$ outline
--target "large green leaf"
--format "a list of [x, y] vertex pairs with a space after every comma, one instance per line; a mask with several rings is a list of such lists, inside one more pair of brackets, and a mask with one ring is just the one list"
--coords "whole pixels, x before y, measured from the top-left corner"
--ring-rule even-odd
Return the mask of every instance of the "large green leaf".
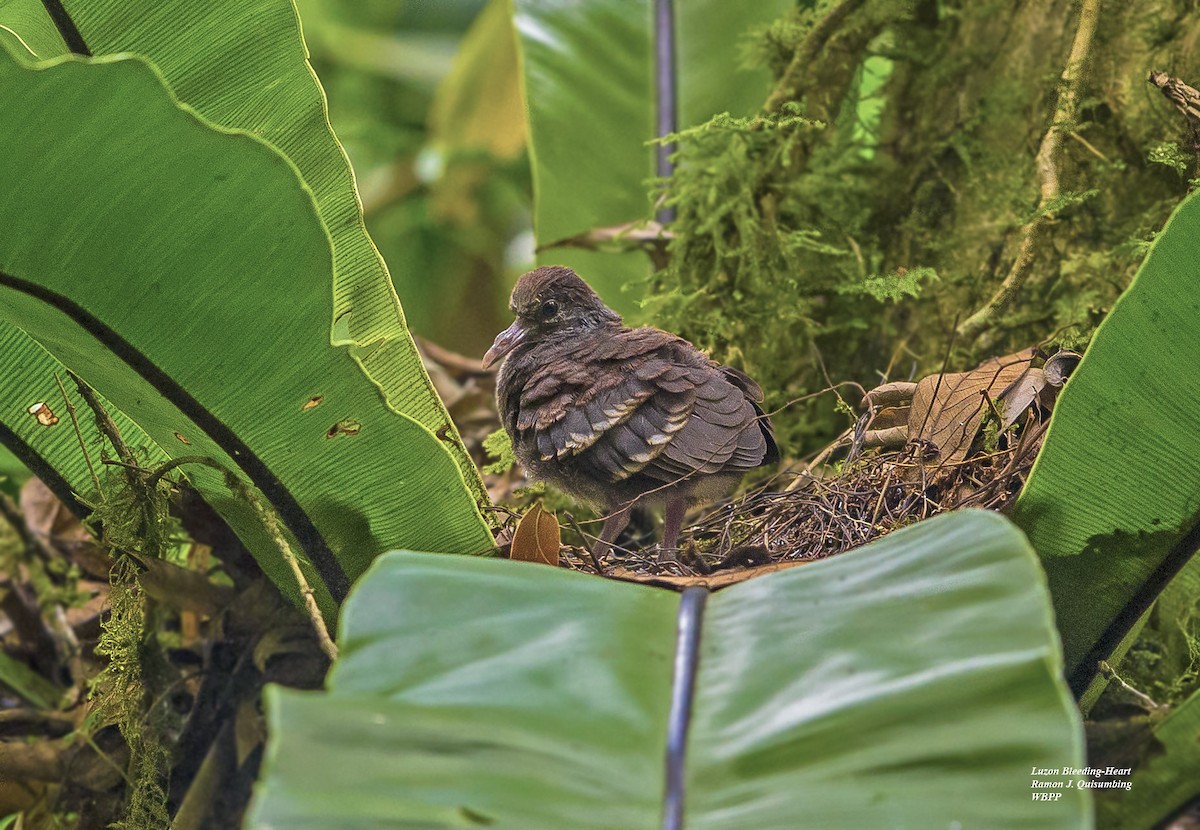
[[1059, 400], [1042, 450], [1018, 503], [1015, 517], [1043, 558], [1062, 635], [1067, 667], [1080, 689], [1166, 583], [1196, 549], [1197, 518], [1200, 513], [1200, 432], [1196, 428], [1196, 401], [1200, 399], [1200, 296], [1195, 289], [1200, 275], [1200, 197], [1193, 195], [1177, 209], [1151, 250], [1134, 281], [1105, 320]]
[[[469, 486], [483, 499], [482, 483], [422, 365], [385, 266], [366, 231], [350, 165], [329, 124], [324, 94], [308, 63], [298, 18], [290, 0], [257, 0], [201, 4], [139, 0], [117, 4], [101, 0], [68, 0], [67, 4], [91, 48], [108, 53], [138, 51], [154, 61], [180, 99], [217, 124], [247, 130], [266, 139], [293, 162], [312, 191], [333, 246], [333, 343], [350, 347], [350, 353], [397, 411], [416, 419], [441, 440], [454, 455]], [[175, 23], [186, 15], [187, 27]]]
[[0, 0], [0, 38], [9, 39], [10, 49], [13, 45], [33, 57], [46, 58], [61, 54], [67, 50], [65, 44], [40, 0]]
[[[1058, 644], [1036, 558], [1018, 531], [995, 514], [972, 512], [939, 517], [842, 556], [756, 579], [711, 595], [702, 621], [699, 668], [687, 756], [687, 826], [696, 828], [893, 827], [1084, 827], [1089, 823], [1090, 802], [1075, 788], [1055, 802], [1031, 801], [1031, 766], [1082, 766], [1081, 724], [1059, 676]], [[250, 827], [359, 828], [384, 826], [538, 828], [652, 828], [660, 825], [678, 595], [535, 565], [394, 552], [379, 559], [344, 606], [341, 653], [325, 694], [270, 690], [271, 736], [263, 778], [248, 823]]]
[[[654, 0], [594, 0], [585, 4], [550, 2], [546, 0], [513, 0], [529, 126], [535, 193], [535, 231], [539, 244], [548, 244], [598, 228], [647, 218], [651, 213], [646, 184], [655, 174], [654, 149], [646, 143], [658, 137], [655, 129]], [[691, 0], [675, 4], [676, 61], [675, 66], [679, 128], [690, 127], [722, 112], [744, 115], [754, 112], [766, 98], [769, 80], [766, 71], [742, 70], [740, 42], [748, 31], [778, 17], [795, 5], [793, 0], [760, 0], [754, 3], [732, 3], [721, 0]], [[649, 263], [642, 254], [605, 254], [564, 248], [545, 251], [542, 262], [568, 264], [583, 273], [618, 311], [633, 312], [637, 295], [621, 292], [621, 288], [649, 274]]]
[[[396, 415], [346, 352], [329, 346], [332, 268], [329, 239], [311, 192], [288, 160], [256, 136], [217, 129], [177, 105], [155, 70], [139, 59], [71, 60], [32, 68], [0, 54], [0, 159], [0, 187], [8, 196], [0, 206], [1, 317], [33, 335], [62, 363], [80, 373], [125, 413], [169, 456], [204, 454], [242, 471], [271, 501], [336, 598], [378, 552], [394, 546], [467, 552], [487, 547], [491, 540], [453, 458], [423, 424]], [[192, 480], [247, 542], [265, 568], [287, 589], [292, 581], [249, 510], [228, 496], [218, 474], [197, 470]]]
[[[101, 462], [101, 445], [91, 439], [97, 436], [93, 416], [80, 397], [64, 366], [23, 331], [6, 322], [0, 322], [0, 351], [6, 368], [0, 375], [0, 441], [27, 467], [45, 482], [65, 504], [77, 512], [83, 512], [74, 494], [95, 497], [92, 474], [97, 471]], [[168, 456], [131, 420], [110, 402], [102, 400], [123, 438], [145, 464], [156, 466], [168, 460]], [[77, 412], [86, 452], [72, 426], [63, 396], [64, 389]], [[30, 411], [39, 405], [47, 406], [50, 416], [41, 421]]]
[[1127, 790], [1119, 789], [1100, 792], [1097, 799], [1097, 814], [1099, 826], [1116, 830], [1147, 830], [1163, 826], [1163, 822], [1200, 797], [1200, 690], [1151, 727], [1145, 762], [1135, 768]]
[[[246, 131], [264, 139], [289, 158], [312, 193], [332, 241], [334, 262], [332, 323], [334, 345], [344, 345], [396, 411], [421, 423], [453, 455], [468, 486], [482, 499], [483, 489], [477, 473], [421, 364], [384, 264], [366, 232], [351, 168], [329, 125], [324, 94], [309, 66], [297, 16], [291, 0], [236, 0], [199, 4], [173, 0], [132, 0], [116, 4], [102, 0], [65, 0], [64, 6], [93, 55], [141, 53], [154, 63], [177, 98], [217, 125]], [[32, 17], [26, 14], [7, 22], [16, 31]], [[5, 9], [0, 6], [0, 23], [6, 22]]]

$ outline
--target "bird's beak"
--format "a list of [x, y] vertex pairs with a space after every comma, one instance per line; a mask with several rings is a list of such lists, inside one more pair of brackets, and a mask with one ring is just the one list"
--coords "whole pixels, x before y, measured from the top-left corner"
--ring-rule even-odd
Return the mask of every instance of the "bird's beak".
[[482, 368], [487, 369], [499, 361], [520, 344], [526, 335], [526, 331], [518, 318], [511, 325], [497, 336], [492, 346], [485, 354], [482, 360]]

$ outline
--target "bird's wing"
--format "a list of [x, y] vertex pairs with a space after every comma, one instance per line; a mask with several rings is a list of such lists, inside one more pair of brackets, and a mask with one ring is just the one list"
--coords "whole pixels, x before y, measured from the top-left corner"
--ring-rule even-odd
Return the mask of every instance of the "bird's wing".
[[708, 474], [724, 471], [735, 472], [748, 470], [761, 465], [768, 456], [766, 434], [759, 424], [761, 413], [741, 386], [732, 384], [720, 367], [707, 367], [692, 371], [696, 397], [694, 409], [686, 424], [666, 447], [663, 455], [655, 460], [654, 466], [672, 478], [691, 473]]
[[747, 395], [749, 391], [740, 380], [757, 392], [757, 386], [739, 372], [733, 378], [695, 353], [689, 343], [653, 330], [637, 330], [580, 351], [532, 376], [522, 392], [516, 428], [533, 445], [542, 461], [569, 459], [582, 471], [603, 481], [618, 482], [638, 473], [669, 483], [695, 474], [747, 470], [762, 464], [768, 455], [766, 434], [755, 425], [761, 413]]

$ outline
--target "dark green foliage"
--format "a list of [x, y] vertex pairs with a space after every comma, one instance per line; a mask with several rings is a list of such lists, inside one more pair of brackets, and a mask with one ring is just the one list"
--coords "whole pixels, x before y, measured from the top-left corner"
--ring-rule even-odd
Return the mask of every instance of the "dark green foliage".
[[[1160, 596], [1126, 655], [1120, 662], [1119, 676], [1130, 686], [1144, 693], [1160, 707], [1174, 707], [1182, 703], [1200, 687], [1200, 559], [1194, 559]], [[1130, 696], [1121, 684], [1110, 684], [1090, 713], [1095, 719], [1117, 718], [1128, 715]]]
[[[761, 380], [771, 410], [840, 381], [854, 381], [865, 386], [939, 369], [960, 323], [994, 295], [1017, 257], [1026, 223], [1041, 215], [1050, 218], [1033, 237], [1033, 264], [1023, 288], [975, 342], [953, 342], [951, 368], [967, 368], [982, 358], [1042, 342], [1081, 347], [1129, 280], [1158, 228], [1183, 194], [1195, 163], [1185, 122], [1145, 77], [1153, 63], [1193, 83], [1200, 81], [1200, 60], [1182, 33], [1198, 14], [1185, 3], [1162, 1], [1138, 8], [1103, 5], [1078, 92], [1079, 117], [1064, 126], [1055, 165], [1059, 194], [1040, 206], [1041, 179], [1034, 157], [1051, 122], [1079, 17], [1078, 3], [1060, 0], [1031, 7], [1009, 0], [972, 3], [868, 0], [827, 32], [820, 23], [841, 3], [821, 2], [759, 32], [751, 56], [782, 77], [797, 51], [817, 56], [799, 74], [780, 81], [792, 99], [780, 112], [750, 119], [717, 118], [678, 134], [677, 173], [662, 186], [677, 212], [669, 266], [653, 278], [653, 318]], [[827, 394], [789, 406], [774, 417], [787, 455], [809, 455], [850, 423]], [[1175, 20], [1177, 28], [1149, 24], [1155, 20]]]

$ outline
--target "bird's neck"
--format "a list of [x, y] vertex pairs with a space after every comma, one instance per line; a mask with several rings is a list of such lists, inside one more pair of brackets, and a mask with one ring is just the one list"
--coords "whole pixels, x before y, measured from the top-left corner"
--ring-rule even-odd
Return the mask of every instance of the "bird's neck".
[[621, 317], [610, 311], [608, 316], [601, 316], [585, 321], [584, 325], [577, 325], [569, 328], [536, 333], [517, 345], [505, 360], [500, 372], [501, 381], [524, 383], [542, 361], [546, 359], [544, 355], [563, 357], [571, 355], [580, 349], [585, 349], [598, 337], [603, 337], [629, 330], [621, 323]]

